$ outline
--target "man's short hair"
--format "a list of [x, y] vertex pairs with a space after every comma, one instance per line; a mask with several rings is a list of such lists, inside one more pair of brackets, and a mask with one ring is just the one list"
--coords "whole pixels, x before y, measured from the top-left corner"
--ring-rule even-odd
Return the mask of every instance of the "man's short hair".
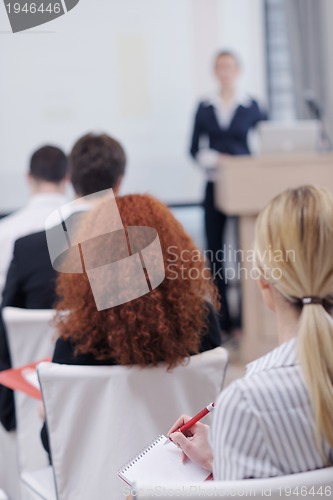
[[125, 174], [126, 156], [125, 151], [119, 142], [106, 134], [96, 135], [90, 133], [79, 139], [75, 144], [70, 155], [70, 171], [71, 181], [77, 195], [84, 196], [98, 192], [105, 189], [114, 188], [119, 180]]
[[68, 162], [65, 153], [60, 149], [53, 146], [47, 145], [35, 151], [31, 157], [29, 171], [31, 175], [35, 180], [48, 182], [57, 184], [64, 180], [68, 171]]

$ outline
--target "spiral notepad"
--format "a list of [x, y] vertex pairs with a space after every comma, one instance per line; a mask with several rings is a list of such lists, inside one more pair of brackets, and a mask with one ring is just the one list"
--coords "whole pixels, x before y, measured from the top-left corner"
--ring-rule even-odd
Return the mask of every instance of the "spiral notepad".
[[163, 435], [160, 435], [118, 471], [118, 475], [132, 487], [139, 479], [141, 483], [147, 481], [160, 482], [166, 482], [171, 479], [174, 481], [204, 481], [209, 476], [208, 472], [189, 460], [186, 460], [184, 464], [181, 460], [182, 451], [173, 444], [163, 445], [167, 438]]

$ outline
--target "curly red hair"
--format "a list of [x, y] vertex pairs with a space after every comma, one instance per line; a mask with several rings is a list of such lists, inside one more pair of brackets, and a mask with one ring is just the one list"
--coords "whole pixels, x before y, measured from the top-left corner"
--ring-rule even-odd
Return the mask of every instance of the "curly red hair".
[[[167, 207], [153, 197], [146, 195], [129, 195], [117, 198], [118, 209], [124, 226], [148, 226], [156, 229], [160, 240], [165, 268], [165, 279], [160, 285], [149, 293], [129, 302], [99, 312], [96, 307], [94, 297], [86, 274], [59, 274], [57, 281], [57, 294], [60, 298], [56, 307], [58, 312], [56, 321], [60, 337], [74, 343], [76, 354], [91, 353], [95, 358], [101, 360], [113, 357], [119, 365], [128, 365], [153, 366], [160, 362], [164, 362], [170, 367], [175, 366], [191, 354], [198, 353], [202, 337], [205, 333], [208, 313], [207, 299], [218, 307], [217, 292], [205, 264], [193, 242]], [[94, 210], [86, 214], [79, 230], [89, 234], [99, 224], [105, 225], [112, 218], [105, 198]], [[101, 245], [98, 249], [98, 255], [107, 251]], [[182, 258], [185, 249], [187, 259]], [[69, 311], [68, 315], [63, 314], [64, 309]], [[101, 283], [107, 288], [110, 283]]]

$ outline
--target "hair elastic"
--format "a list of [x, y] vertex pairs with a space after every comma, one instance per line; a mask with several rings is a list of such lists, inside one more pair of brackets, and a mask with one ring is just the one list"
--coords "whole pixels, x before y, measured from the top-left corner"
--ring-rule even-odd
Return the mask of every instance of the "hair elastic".
[[324, 301], [325, 300], [319, 297], [313, 296], [311, 298], [311, 296], [309, 297], [304, 297], [301, 299], [303, 305], [307, 305], [318, 304], [323, 305]]

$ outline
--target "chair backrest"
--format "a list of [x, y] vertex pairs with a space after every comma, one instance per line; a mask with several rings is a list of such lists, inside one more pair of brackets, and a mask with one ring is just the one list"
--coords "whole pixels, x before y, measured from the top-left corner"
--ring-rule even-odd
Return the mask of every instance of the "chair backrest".
[[8, 500], [8, 498], [4, 491], [2, 490], [0, 490], [0, 500]]
[[8, 338], [12, 363], [13, 367], [19, 367], [47, 356], [52, 355], [54, 344], [54, 329], [50, 324], [55, 314], [54, 310], [38, 310], [24, 309], [12, 307], [5, 307], [2, 312]]
[[183, 497], [190, 498], [194, 500], [198, 500], [204, 498], [215, 498], [225, 500], [251, 498], [258, 499], [268, 497], [273, 500], [280, 500], [284, 498], [298, 500], [301, 498], [308, 498], [315, 499], [332, 498], [333, 494], [333, 467], [323, 469], [297, 474], [285, 476], [281, 476], [274, 478], [219, 482], [215, 481], [208, 481], [201, 483], [176, 483], [171, 481], [164, 484], [154, 484], [153, 481], [149, 484], [140, 482], [132, 488], [128, 487], [125, 492], [128, 496], [130, 493], [138, 500], [150, 500], [156, 498], [164, 500], [179, 496], [181, 491]]
[[[19, 367], [52, 355], [54, 349], [55, 335], [55, 328], [50, 324], [55, 315], [54, 310], [31, 310], [9, 307], [5, 307], [2, 312], [7, 334], [13, 368]], [[22, 393], [15, 391], [15, 404], [17, 428], [17, 442], [19, 470], [32, 470], [48, 465], [48, 458], [41, 444], [40, 437], [40, 431], [42, 424], [38, 410], [38, 401], [33, 399]]]
[[194, 414], [216, 398], [222, 387], [228, 356], [223, 348], [216, 349], [191, 357], [187, 363], [167, 372], [165, 366], [147, 368], [118, 366], [106, 367], [68, 366], [49, 363], [41, 363], [38, 368], [46, 414], [58, 500], [89, 500], [93, 498], [105, 498], [116, 500], [123, 498], [125, 484], [117, 476], [118, 469], [122, 466], [159, 434], [166, 433], [172, 424], [181, 413]]
[[[11, 499], [15, 500], [19, 498], [20, 494], [20, 481], [19, 472], [17, 466], [18, 460], [17, 456], [16, 433], [12, 432], [7, 432], [0, 423], [0, 487], [8, 494]], [[3, 498], [0, 495], [0, 500]]]

